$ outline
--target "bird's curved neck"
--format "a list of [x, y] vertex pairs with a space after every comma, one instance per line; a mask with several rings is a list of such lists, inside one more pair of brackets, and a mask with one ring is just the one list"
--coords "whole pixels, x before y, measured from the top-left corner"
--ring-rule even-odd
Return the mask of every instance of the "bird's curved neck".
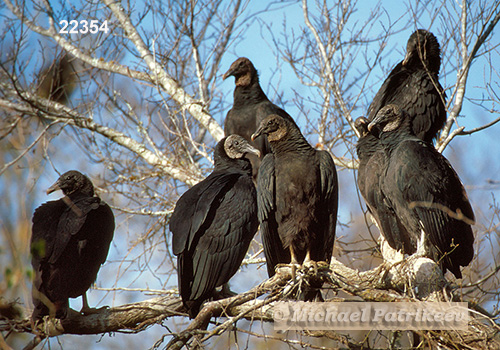
[[68, 194], [64, 195], [72, 201], [72, 202], [76, 202], [78, 200], [82, 198], [91, 197], [93, 197], [93, 193], [91, 196], [91, 194], [80, 191], [78, 191]]
[[383, 132], [380, 136], [380, 143], [386, 147], [392, 148], [398, 144], [402, 141], [409, 138], [416, 137], [412, 130], [410, 118], [405, 118], [401, 125], [396, 129], [390, 132]]
[[248, 85], [243, 86], [243, 85], [236, 86], [234, 93], [234, 105], [240, 105], [248, 103], [258, 102], [268, 100], [267, 96], [266, 96], [261, 87], [258, 79], [259, 78], [255, 79]]
[[298, 153], [303, 154], [314, 153], [314, 149], [306, 140], [301, 133], [297, 132], [298, 133], [291, 132], [286, 136], [286, 140], [282, 140], [271, 142], [270, 143], [274, 153], [279, 156], [280, 154], [289, 153]]
[[251, 164], [249, 160], [245, 158], [239, 159], [232, 159], [227, 156], [224, 160], [220, 159], [214, 159], [214, 171], [228, 170], [232, 170], [240, 172], [244, 174], [252, 175], [252, 169]]

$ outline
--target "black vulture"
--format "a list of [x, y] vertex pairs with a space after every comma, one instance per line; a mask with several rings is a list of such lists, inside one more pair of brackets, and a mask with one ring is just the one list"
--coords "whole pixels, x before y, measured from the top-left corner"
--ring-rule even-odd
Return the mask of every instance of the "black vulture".
[[272, 151], [263, 158], [258, 176], [258, 212], [269, 277], [274, 276], [276, 264], [304, 264], [320, 261], [330, 262], [334, 245], [338, 203], [338, 186], [337, 175], [333, 159], [327, 151], [319, 151], [313, 148], [304, 137], [295, 123], [278, 115], [271, 115], [262, 121], [252, 138], [266, 134], [270, 143]]
[[[471, 262], [474, 253], [473, 246], [474, 239], [471, 226], [474, 222], [474, 213], [460, 179], [445, 157], [438, 152], [432, 144], [421, 140], [415, 136], [411, 126], [411, 120], [405, 112], [395, 105], [388, 105], [381, 109], [374, 120], [369, 124], [368, 129], [379, 137], [387, 158], [380, 184], [387, 205], [391, 207], [404, 230], [407, 239], [411, 244], [411, 250], [403, 252], [409, 254], [416, 254], [430, 258], [439, 263], [443, 271], [449, 270], [458, 278], [462, 277], [460, 266], [466, 266]], [[382, 222], [385, 217], [379, 217]]]
[[[411, 246], [404, 228], [399, 222], [394, 211], [389, 205], [381, 189], [380, 179], [382, 179], [387, 161], [386, 153], [379, 139], [374, 135], [368, 131], [369, 119], [362, 117], [358, 117], [354, 124], [360, 135], [356, 148], [359, 161], [358, 174], [357, 180], [359, 189], [367, 205], [368, 210], [375, 220], [383, 238], [387, 241], [390, 247], [397, 251], [411, 251]], [[384, 252], [384, 246], [382, 242], [381, 247], [384, 259], [391, 260], [394, 256], [389, 259]]]
[[214, 149], [214, 170], [208, 177], [184, 193], [179, 199], [170, 220], [170, 230], [173, 235], [173, 252], [178, 258], [178, 284], [184, 306], [189, 310], [190, 317], [194, 318], [198, 313], [202, 303], [213, 296], [216, 288], [228, 282], [238, 269], [258, 228], [256, 189], [252, 179], [252, 170], [250, 161], [244, 157], [248, 153], [259, 155], [259, 151], [248, 143], [244, 138], [238, 135], [230, 135], [219, 142]]
[[[251, 135], [257, 128], [262, 120], [271, 114], [277, 114], [292, 121], [292, 117], [285, 111], [271, 102], [267, 97], [260, 85], [258, 73], [251, 61], [247, 58], [241, 57], [231, 64], [229, 69], [223, 76], [224, 80], [231, 76], [235, 76], [235, 85], [233, 106], [228, 112], [224, 124], [225, 135], [236, 134], [242, 136], [261, 152], [261, 158], [271, 151], [269, 145], [264, 135], [251, 140]], [[252, 163], [254, 178], [258, 172], [260, 162], [260, 158], [252, 155], [249, 158]]]
[[441, 60], [440, 55], [440, 47], [437, 39], [433, 34], [420, 28], [412, 34], [408, 40], [406, 56], [391, 72], [374, 98], [368, 110], [369, 120], [373, 120], [380, 109], [389, 104], [395, 104], [407, 112], [412, 121], [412, 130], [418, 138], [430, 143], [435, 139], [446, 121], [445, 96], [444, 90], [440, 84], [438, 78]]
[[77, 171], [72, 170], [61, 175], [55, 184], [47, 190], [47, 195], [57, 190], [62, 190], [64, 197], [58, 200], [46, 202], [36, 209], [33, 216], [31, 244], [32, 264], [35, 274], [33, 289], [33, 300], [34, 304], [33, 319], [40, 319], [46, 315], [54, 315], [59, 318], [66, 318], [69, 308], [69, 298], [76, 298], [82, 295], [82, 313], [91, 313], [94, 309], [89, 308], [86, 296], [86, 292], [95, 280], [101, 265], [105, 262], [113, 236], [115, 225], [114, 216], [109, 206], [94, 194], [94, 187], [89, 178]]

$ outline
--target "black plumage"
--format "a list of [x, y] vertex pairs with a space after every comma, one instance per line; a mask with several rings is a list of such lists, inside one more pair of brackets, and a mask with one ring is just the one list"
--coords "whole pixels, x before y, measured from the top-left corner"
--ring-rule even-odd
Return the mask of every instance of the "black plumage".
[[383, 237], [393, 249], [400, 251], [411, 251], [412, 249], [405, 229], [400, 224], [394, 211], [389, 204], [381, 189], [381, 185], [380, 181], [383, 177], [387, 161], [387, 155], [378, 137], [368, 131], [369, 119], [362, 117], [356, 119], [354, 126], [360, 134], [356, 147], [359, 162], [357, 183], [360, 192], [365, 200], [368, 210], [376, 222]]
[[336, 170], [332, 157], [327, 151], [319, 151], [313, 148], [303, 136], [295, 123], [278, 115], [271, 115], [262, 121], [257, 131], [253, 134], [253, 138], [266, 133], [273, 152], [266, 155], [261, 164], [258, 177], [258, 212], [269, 277], [274, 275], [276, 265], [282, 263], [302, 264], [311, 261], [323, 261], [330, 262], [334, 245], [338, 203], [338, 186]]
[[259, 151], [248, 143], [242, 136], [230, 135], [217, 144], [214, 153], [214, 170], [208, 177], [184, 193], [179, 199], [170, 220], [170, 230], [173, 235], [173, 252], [178, 258], [178, 275], [180, 292], [184, 305], [189, 311], [190, 317], [196, 316], [202, 303], [214, 295], [215, 288], [223, 285], [236, 273], [258, 228], [256, 190], [252, 178], [252, 169], [249, 160], [244, 157], [248, 152], [259, 156]]
[[[409, 254], [416, 253], [430, 258], [439, 263], [444, 272], [449, 269], [457, 278], [462, 278], [460, 266], [466, 266], [471, 262], [474, 253], [473, 246], [474, 239], [471, 226], [474, 220], [474, 214], [460, 179], [445, 157], [435, 150], [433, 145], [416, 137], [412, 131], [410, 118], [397, 105], [388, 105], [380, 110], [376, 117], [368, 126], [369, 131], [379, 135], [381, 144], [387, 157], [380, 183], [385, 202], [395, 214], [399, 224], [410, 243], [410, 248], [403, 252]], [[384, 217], [379, 214], [380, 220], [384, 222]]]
[[101, 265], [105, 262], [113, 236], [115, 225], [114, 216], [109, 206], [94, 194], [94, 187], [89, 178], [77, 171], [68, 171], [59, 177], [56, 183], [47, 190], [48, 194], [57, 190], [62, 190], [64, 197], [58, 200], [46, 202], [36, 209], [33, 216], [31, 244], [32, 264], [35, 274], [33, 289], [33, 300], [35, 308], [33, 312], [33, 319], [39, 319], [46, 315], [54, 315], [59, 318], [66, 317], [69, 307], [69, 298], [83, 297], [82, 313], [88, 313], [94, 310], [89, 308], [86, 297], [86, 292], [95, 280]]
[[433, 34], [420, 28], [412, 34], [408, 40], [406, 56], [391, 72], [375, 96], [368, 110], [368, 119], [373, 120], [380, 109], [389, 104], [395, 104], [407, 112], [412, 121], [411, 126], [414, 133], [418, 138], [430, 143], [437, 137], [446, 120], [445, 93], [438, 79], [441, 61], [440, 54], [440, 47], [437, 39]]
[[261, 158], [252, 155], [248, 156], [252, 163], [254, 178], [258, 172], [260, 163], [260, 159], [270, 152], [270, 147], [265, 135], [259, 136], [255, 140], [251, 140], [251, 135], [258, 127], [261, 121], [271, 114], [277, 114], [293, 122], [292, 117], [285, 111], [271, 102], [266, 95], [260, 86], [258, 73], [251, 61], [247, 58], [241, 57], [231, 64], [229, 69], [223, 76], [224, 80], [231, 76], [235, 76], [235, 85], [233, 106], [228, 112], [224, 124], [225, 135], [236, 134], [242, 136], [261, 152]]

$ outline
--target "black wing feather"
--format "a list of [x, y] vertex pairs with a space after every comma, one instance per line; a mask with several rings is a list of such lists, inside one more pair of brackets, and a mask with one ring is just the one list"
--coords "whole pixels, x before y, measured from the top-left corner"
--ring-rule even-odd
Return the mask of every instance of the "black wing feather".
[[418, 138], [431, 143], [446, 121], [446, 111], [444, 101], [446, 97], [444, 90], [440, 84], [437, 77], [432, 75], [424, 70], [412, 70], [408, 69], [399, 63], [393, 70], [383, 84], [375, 96], [368, 110], [369, 119], [373, 120], [380, 109], [389, 104], [395, 104], [407, 112], [412, 119], [412, 130]]
[[284, 248], [278, 233], [278, 227], [275, 215], [275, 209], [276, 185], [274, 155], [269, 152], [264, 158], [259, 169], [259, 173], [257, 187], [257, 194], [258, 214], [260, 225], [261, 236], [265, 254], [268, 274], [271, 278], [275, 273], [275, 266], [281, 262], [286, 261], [290, 261], [290, 254], [289, 250]]
[[321, 191], [322, 195], [321, 204], [320, 208], [325, 210], [324, 215], [328, 217], [328, 225], [326, 225], [324, 233], [325, 253], [323, 260], [329, 263], [332, 255], [335, 238], [335, 234], [338, 208], [338, 183], [337, 174], [334, 162], [330, 154], [326, 151], [319, 151], [318, 154], [320, 158]]
[[[423, 228], [432, 244], [437, 250], [434, 255], [437, 262], [442, 259], [441, 263], [445, 269], [452, 271], [457, 277], [461, 275], [459, 266], [467, 266], [473, 258], [473, 235], [470, 224], [452, 217], [444, 208], [453, 212], [461, 211], [469, 220], [474, 220], [474, 213], [466, 195], [465, 190], [458, 176], [449, 163], [432, 145], [416, 139], [401, 142], [395, 150], [391, 159], [398, 160], [390, 163], [387, 173], [388, 180], [393, 179], [397, 187], [391, 190], [391, 186], [384, 186], [385, 190], [392, 199], [399, 217], [406, 221], [407, 227], [413, 227], [414, 234], [420, 232], [419, 228]], [[414, 243], [419, 238], [414, 236]], [[452, 243], [459, 246], [452, 248]]]
[[191, 249], [192, 244], [197, 232], [204, 223], [209, 212], [213, 205], [213, 201], [217, 199], [221, 191], [224, 191], [225, 187], [231, 185], [235, 180], [235, 175], [230, 173], [226, 175], [222, 172], [215, 171], [204, 180], [194, 186], [183, 194], [179, 199], [173, 214], [170, 219], [170, 229], [173, 233], [173, 252], [176, 256], [186, 250]]
[[185, 303], [190, 310], [191, 317], [196, 314], [202, 302], [211, 296], [215, 288], [227, 282], [237, 271], [245, 255], [249, 245], [258, 227], [256, 197], [256, 192], [251, 177], [237, 172], [224, 173], [216, 171], [200, 183], [184, 194], [179, 200], [170, 222], [170, 229], [173, 234], [174, 253], [178, 256], [178, 271], [180, 291]]
[[87, 217], [90, 212], [99, 208], [100, 199], [96, 197], [86, 197], [75, 199], [73, 203], [68, 197], [60, 200], [67, 201], [67, 205], [68, 205], [60, 217], [57, 229], [57, 239], [52, 251], [49, 261], [49, 263], [54, 263], [58, 260], [65, 249], [72, 236], [78, 234], [83, 226], [87, 222]]

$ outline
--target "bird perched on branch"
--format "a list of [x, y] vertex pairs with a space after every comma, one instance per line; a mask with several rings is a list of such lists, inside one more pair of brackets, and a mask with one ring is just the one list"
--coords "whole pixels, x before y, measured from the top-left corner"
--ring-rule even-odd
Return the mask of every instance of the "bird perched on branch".
[[[292, 117], [285, 111], [271, 102], [262, 89], [259, 82], [259, 76], [257, 71], [252, 63], [248, 58], [241, 57], [231, 64], [229, 69], [223, 76], [224, 80], [231, 76], [235, 76], [235, 85], [233, 106], [228, 112], [224, 124], [224, 130], [226, 135], [236, 134], [242, 136], [261, 152], [261, 158], [271, 151], [265, 135], [258, 137], [254, 140], [251, 140], [251, 135], [257, 128], [262, 120], [271, 114], [277, 114], [293, 122]], [[253, 173], [255, 178], [258, 172], [261, 159], [252, 155], [249, 158], [252, 163]]]
[[255, 139], [261, 135], [267, 135], [272, 151], [263, 158], [258, 176], [258, 212], [268, 272], [269, 276], [274, 276], [276, 265], [289, 263], [304, 265], [319, 261], [330, 262], [334, 245], [338, 203], [338, 188], [337, 175], [333, 159], [327, 151], [319, 151], [313, 148], [304, 137], [295, 123], [287, 118], [275, 114], [269, 116], [261, 122], [259, 127], [251, 137]]
[[63, 318], [67, 316], [69, 308], [69, 298], [75, 298], [81, 296], [83, 301], [81, 313], [91, 313], [95, 311], [88, 306], [86, 292], [95, 280], [101, 265], [105, 262], [113, 236], [115, 225], [114, 216], [109, 206], [94, 194], [94, 187], [89, 178], [77, 171], [72, 170], [61, 175], [55, 184], [47, 190], [47, 195], [57, 190], [62, 190], [64, 197], [58, 200], [46, 202], [36, 209], [33, 216], [31, 244], [32, 264], [35, 274], [35, 279], [33, 285], [33, 301], [35, 306], [32, 318], [36, 320], [48, 315]]
[[384, 242], [381, 242], [381, 249], [384, 260], [394, 262], [401, 259], [401, 254], [397, 254], [397, 251], [412, 251], [411, 246], [404, 231], [400, 224], [394, 211], [389, 205], [381, 189], [380, 179], [383, 177], [387, 161], [387, 156], [382, 145], [377, 137], [368, 131], [369, 119], [362, 117], [358, 117], [355, 121], [354, 125], [360, 135], [356, 148], [359, 161], [357, 184], [361, 194], [365, 200], [368, 210], [372, 216], [381, 232], [381, 238], [387, 241], [392, 250], [387, 247]]
[[368, 126], [369, 131], [380, 138], [380, 143], [386, 157], [380, 179], [380, 189], [385, 204], [394, 214], [389, 217], [379, 211], [377, 215], [382, 227], [393, 227], [391, 223], [397, 220], [398, 230], [389, 232], [383, 228], [382, 232], [390, 244], [392, 235], [395, 249], [403, 250], [405, 254], [416, 254], [430, 258], [439, 264], [445, 273], [448, 269], [458, 278], [462, 277], [460, 266], [468, 266], [474, 255], [474, 238], [471, 226], [474, 222], [474, 214], [465, 190], [458, 176], [445, 157], [436, 150], [433, 145], [416, 137], [412, 128], [411, 119], [402, 109], [395, 105], [388, 105], [381, 109], [375, 118]]
[[419, 138], [430, 143], [437, 137], [446, 120], [445, 97], [444, 89], [440, 84], [438, 78], [441, 63], [439, 42], [433, 34], [423, 29], [419, 29], [412, 34], [407, 43], [406, 54], [403, 60], [395, 66], [375, 96], [368, 110], [368, 120], [373, 120], [381, 108], [389, 104], [395, 104], [407, 112], [408, 117], [412, 120], [411, 127], [414, 134]]
[[184, 193], [179, 199], [170, 220], [170, 230], [173, 235], [173, 252], [178, 258], [178, 271], [179, 287], [184, 306], [188, 309], [191, 318], [195, 317], [204, 301], [215, 296], [215, 289], [225, 284], [238, 270], [258, 227], [256, 190], [252, 178], [251, 162], [244, 156], [250, 153], [260, 156], [259, 151], [248, 143], [244, 138], [238, 135], [231, 135], [222, 139], [216, 146], [214, 152], [214, 170], [208, 177]]

